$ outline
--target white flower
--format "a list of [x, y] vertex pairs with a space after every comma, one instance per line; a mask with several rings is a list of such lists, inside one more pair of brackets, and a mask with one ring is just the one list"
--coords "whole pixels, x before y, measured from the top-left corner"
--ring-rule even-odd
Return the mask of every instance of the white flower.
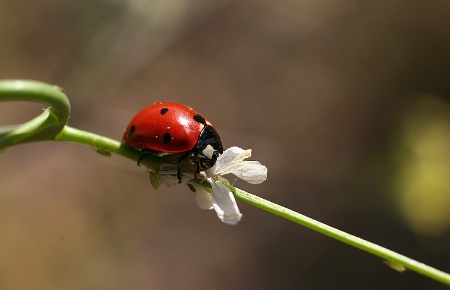
[[242, 217], [233, 194], [223, 183], [229, 183], [222, 175], [231, 174], [252, 184], [257, 184], [261, 183], [267, 179], [267, 168], [256, 161], [243, 161], [251, 156], [251, 149], [245, 150], [238, 147], [231, 147], [224, 151], [222, 155], [217, 160], [214, 166], [205, 172], [207, 177], [206, 179], [211, 185], [211, 189], [196, 184], [192, 184], [197, 191], [196, 201], [200, 208], [205, 209], [214, 209], [221, 221], [227, 224], [235, 225], [240, 221]]

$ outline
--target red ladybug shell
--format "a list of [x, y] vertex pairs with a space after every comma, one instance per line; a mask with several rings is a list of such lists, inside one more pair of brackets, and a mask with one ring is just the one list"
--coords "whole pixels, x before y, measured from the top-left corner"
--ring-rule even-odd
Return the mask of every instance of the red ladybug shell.
[[[149, 106], [140, 111], [130, 122], [123, 137], [123, 143], [129, 146], [135, 147], [142, 150], [150, 150], [168, 153], [180, 153], [189, 151], [195, 149], [200, 133], [205, 125], [195, 120], [194, 117], [198, 112], [187, 106], [172, 102], [160, 102]], [[211, 127], [211, 123], [205, 120], [207, 125]]]

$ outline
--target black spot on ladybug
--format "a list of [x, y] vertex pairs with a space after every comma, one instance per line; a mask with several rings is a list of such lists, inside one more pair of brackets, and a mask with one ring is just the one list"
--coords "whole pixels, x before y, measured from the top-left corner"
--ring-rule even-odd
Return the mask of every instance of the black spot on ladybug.
[[193, 118], [195, 121], [200, 123], [204, 125], [206, 125], [206, 121], [204, 117], [199, 114], [195, 114]]
[[132, 125], [130, 128], [130, 129], [129, 133], [130, 137], [134, 135], [136, 129], [135, 125]]
[[165, 133], [163, 136], [163, 142], [166, 144], [170, 143], [172, 138], [171, 137], [170, 133]]
[[167, 108], [162, 108], [160, 111], [161, 115], [163, 115], [169, 111], [169, 109]]

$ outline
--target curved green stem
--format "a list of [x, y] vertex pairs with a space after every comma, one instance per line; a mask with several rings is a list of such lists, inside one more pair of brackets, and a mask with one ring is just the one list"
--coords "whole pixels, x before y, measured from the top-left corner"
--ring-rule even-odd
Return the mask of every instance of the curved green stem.
[[35, 81], [13, 80], [0, 81], [0, 101], [30, 101], [42, 103], [50, 107], [38, 116], [31, 120], [20, 125], [10, 126], [4, 127], [0, 129], [0, 150], [7, 147], [22, 143], [47, 140], [53, 140], [58, 135], [69, 119], [70, 113], [70, 103], [67, 97], [61, 88], [44, 83]]
[[[15, 126], [0, 126], [0, 149], [26, 142], [43, 141], [43, 140], [72, 142], [90, 146], [96, 148], [98, 152], [104, 155], [110, 155], [114, 153], [136, 161], [140, 160], [142, 153], [129, 147], [124, 146], [118, 141], [99, 135], [67, 126], [70, 112], [70, 104], [68, 99], [61, 88], [43, 83], [34, 81], [10, 80], [0, 82], [0, 101], [13, 101], [18, 100], [39, 102], [51, 106], [39, 116], [23, 124]], [[404, 267], [422, 274], [437, 281], [450, 285], [450, 275], [446, 273], [370, 242], [339, 230], [319, 222], [286, 208], [236, 188], [229, 186], [231, 190], [237, 198], [262, 209], [311, 229], [335, 239], [385, 259], [391, 267], [401, 271]], [[159, 157], [149, 156], [139, 162], [150, 168], [159, 168]]]
[[56, 117], [65, 123], [68, 119], [70, 114], [70, 103], [62, 88], [55, 85], [51, 85], [41, 82], [29, 80], [0, 80], [0, 86], [1, 96], [0, 101], [29, 101], [43, 103], [51, 107]]

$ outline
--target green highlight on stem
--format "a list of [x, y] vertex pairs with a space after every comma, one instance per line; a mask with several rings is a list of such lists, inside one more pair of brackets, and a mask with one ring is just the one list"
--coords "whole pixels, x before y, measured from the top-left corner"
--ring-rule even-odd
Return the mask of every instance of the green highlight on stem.
[[[38, 116], [23, 124], [12, 126], [0, 126], [0, 150], [8, 147], [27, 142], [46, 141], [60, 141], [77, 143], [96, 148], [99, 153], [106, 155], [117, 154], [135, 161], [141, 159], [142, 153], [137, 150], [124, 146], [118, 141], [96, 134], [67, 126], [70, 113], [70, 104], [68, 99], [61, 88], [40, 82], [23, 80], [6, 80], [0, 82], [0, 101], [30, 101], [42, 103], [50, 107]], [[389, 266], [398, 271], [402, 271], [406, 268], [445, 284], [450, 285], [450, 274], [444, 272], [424, 264], [385, 248], [317, 221], [284, 207], [229, 185], [236, 198], [269, 212], [309, 228], [313, 230], [384, 259]], [[158, 167], [158, 157], [149, 156], [139, 163], [151, 168]]]

